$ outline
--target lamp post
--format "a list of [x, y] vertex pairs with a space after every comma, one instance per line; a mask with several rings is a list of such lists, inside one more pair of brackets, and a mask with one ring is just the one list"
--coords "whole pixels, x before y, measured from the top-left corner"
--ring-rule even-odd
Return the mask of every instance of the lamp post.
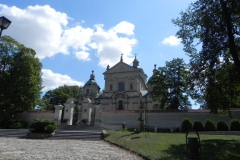
[[0, 18], [0, 36], [1, 38], [2, 30], [3, 30], [8, 28], [11, 23], [12, 22], [3, 16], [1, 17]]

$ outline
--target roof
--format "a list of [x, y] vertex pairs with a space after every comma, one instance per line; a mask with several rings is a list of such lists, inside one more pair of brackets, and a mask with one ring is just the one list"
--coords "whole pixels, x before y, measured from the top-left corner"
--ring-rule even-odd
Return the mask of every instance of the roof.
[[94, 80], [91, 79], [87, 81], [84, 86], [98, 86], [97, 82]]

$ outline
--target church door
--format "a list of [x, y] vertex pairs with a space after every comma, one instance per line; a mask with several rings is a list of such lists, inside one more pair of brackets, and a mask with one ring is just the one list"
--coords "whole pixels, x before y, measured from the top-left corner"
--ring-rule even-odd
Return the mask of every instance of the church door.
[[120, 110], [124, 110], [123, 103], [123, 101], [121, 100], [119, 101], [118, 102], [118, 109]]

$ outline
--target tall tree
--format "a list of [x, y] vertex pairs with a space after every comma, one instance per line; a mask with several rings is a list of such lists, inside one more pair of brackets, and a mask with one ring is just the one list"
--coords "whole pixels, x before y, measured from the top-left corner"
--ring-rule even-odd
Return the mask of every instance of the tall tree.
[[[238, 87], [228, 87], [233, 83], [237, 86], [239, 86], [240, 64], [240, 56], [239, 52], [240, 46], [239, 40], [240, 34], [240, 0], [198, 0], [194, 3], [191, 3], [188, 9], [184, 12], [180, 13], [181, 17], [174, 20], [172, 22], [180, 28], [177, 34], [178, 38], [181, 38], [184, 45], [184, 50], [190, 57], [190, 81], [192, 85], [192, 97], [203, 104], [214, 113], [218, 113], [218, 109], [229, 110], [229, 108], [237, 105], [229, 102], [230, 98], [224, 98], [225, 102], [220, 104], [231, 104], [224, 107], [221, 105], [215, 105], [223, 100], [223, 94], [219, 94], [219, 88], [225, 93], [227, 97], [232, 97], [231, 93], [235, 92], [234, 95], [238, 92]], [[231, 92], [228, 91], [223, 88], [231, 88]], [[225, 76], [220, 76], [221, 74], [225, 74]], [[227, 75], [224, 71], [228, 71]], [[239, 80], [234, 80], [235, 77]]]
[[186, 82], [186, 78], [187, 74], [186, 65], [182, 59], [177, 58], [169, 62], [166, 62], [166, 66], [164, 67], [159, 67], [159, 70], [155, 72], [153, 77], [152, 78], [151, 84], [153, 89], [151, 93], [153, 97], [153, 99], [157, 100], [161, 103], [166, 102], [169, 109], [180, 109], [182, 110], [191, 108], [191, 104], [188, 99], [188, 87]]
[[41, 70], [42, 66], [38, 58], [35, 57], [36, 53], [33, 49], [25, 47], [24, 45], [20, 44], [15, 40], [8, 36], [3, 36], [0, 40], [0, 114], [5, 114], [13, 116], [16, 112], [20, 112], [26, 110], [31, 110], [38, 102], [40, 98], [40, 92], [42, 88]]
[[42, 106], [44, 110], [54, 110], [54, 105], [59, 104], [64, 104], [68, 98], [73, 97], [77, 100], [82, 97], [82, 88], [78, 86], [71, 86], [63, 85], [65, 86], [61, 86], [53, 90], [50, 90], [47, 92], [45, 94], [42, 98], [42, 101], [40, 105]]
[[[240, 0], [198, 0], [194, 3], [191, 3], [188, 9], [184, 12], [180, 13], [181, 17], [174, 20], [173, 21], [174, 24], [180, 27], [179, 31], [177, 32], [177, 36], [182, 39], [182, 43], [184, 44], [184, 49], [192, 59], [192, 61], [199, 61], [200, 66], [199, 70], [204, 70], [206, 67], [213, 68], [221, 57], [223, 61], [229, 61], [229, 59], [233, 61], [239, 74], [240, 74], [240, 64], [239, 53], [240, 45], [239, 41], [240, 31]], [[198, 53], [197, 49], [201, 49]], [[229, 58], [229, 54], [231, 55]]]

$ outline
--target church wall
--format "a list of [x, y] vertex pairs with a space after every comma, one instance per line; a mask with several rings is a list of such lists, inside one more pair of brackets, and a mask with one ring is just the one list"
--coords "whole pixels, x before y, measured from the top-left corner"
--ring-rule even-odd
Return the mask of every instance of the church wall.
[[[201, 121], [204, 125], [204, 123], [206, 119], [210, 119], [214, 121], [216, 126], [219, 120], [222, 120], [229, 124], [231, 119], [229, 117], [225, 117], [211, 114], [208, 112], [193, 111], [185, 112], [172, 112], [168, 111], [160, 112], [155, 112], [151, 111], [150, 113], [146, 113], [146, 114], [148, 118], [148, 124], [149, 128], [153, 128], [156, 127], [160, 129], [171, 129], [181, 128], [181, 124], [183, 119], [185, 118], [189, 118], [192, 122], [197, 121]], [[117, 130], [122, 128], [122, 122], [126, 123], [126, 127], [134, 128], [138, 128], [138, 123], [140, 123], [136, 120], [140, 117], [138, 111], [102, 111], [101, 116], [101, 125], [107, 129], [112, 130]], [[240, 112], [232, 112], [233, 118], [236, 118], [240, 120]], [[143, 116], [144, 118], [144, 113]]]
[[16, 119], [20, 119], [26, 121], [30, 123], [34, 122], [34, 120], [32, 119], [49, 120], [54, 121], [55, 114], [54, 110], [52, 111], [28, 111], [21, 113], [17, 113], [15, 116]]

